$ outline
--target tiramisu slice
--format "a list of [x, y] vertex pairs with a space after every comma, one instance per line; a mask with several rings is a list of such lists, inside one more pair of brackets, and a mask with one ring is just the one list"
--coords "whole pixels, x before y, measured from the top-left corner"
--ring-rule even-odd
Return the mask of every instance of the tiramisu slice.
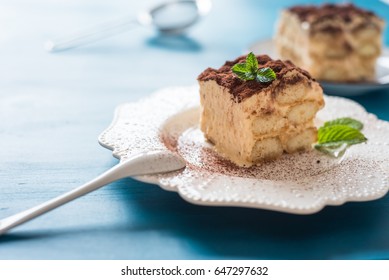
[[298, 151], [311, 149], [311, 145], [317, 140], [317, 132], [313, 120], [318, 110], [324, 106], [323, 93], [319, 84], [313, 80], [307, 72], [297, 67], [289, 61], [273, 60], [266, 55], [255, 56], [250, 54], [253, 59], [257, 61], [258, 73], [263, 70], [272, 69], [275, 79], [270, 81], [258, 79], [243, 80], [233, 73], [232, 68], [236, 65], [244, 65], [247, 61], [244, 55], [233, 61], [228, 61], [219, 69], [209, 68], [199, 75], [198, 79], [200, 86], [200, 99], [202, 107], [201, 118], [201, 129], [204, 133], [206, 138], [214, 145], [219, 154], [240, 166], [249, 167], [261, 161], [278, 157], [284, 152], [290, 153]]
[[278, 52], [282, 59], [290, 59], [297, 65], [308, 71], [315, 79], [330, 81], [351, 81], [370, 80], [374, 78], [376, 58], [381, 54], [382, 36], [384, 22], [373, 13], [359, 8], [351, 4], [327, 4], [320, 6], [295, 6], [283, 11], [279, 23], [275, 39]]

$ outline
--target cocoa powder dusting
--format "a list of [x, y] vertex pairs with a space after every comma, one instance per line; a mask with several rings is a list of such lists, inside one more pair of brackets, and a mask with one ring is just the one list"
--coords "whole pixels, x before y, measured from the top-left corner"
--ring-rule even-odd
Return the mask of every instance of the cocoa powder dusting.
[[356, 15], [369, 19], [376, 16], [373, 12], [362, 9], [350, 3], [346, 4], [325, 4], [320, 6], [310, 5], [304, 5], [294, 6], [288, 9], [291, 12], [297, 15], [301, 21], [305, 21], [313, 24], [321, 21], [327, 19], [331, 19], [335, 18], [340, 19], [347, 23], [352, 21], [352, 17]]
[[[186, 161], [186, 166], [187, 170], [197, 173], [202, 173], [207, 172], [210, 174], [216, 174], [234, 177], [279, 181], [290, 180], [295, 180], [299, 178], [305, 178], [317, 175], [333, 168], [341, 161], [341, 158], [333, 158], [321, 153], [318, 153], [314, 150], [290, 154], [284, 154], [277, 159], [260, 162], [253, 166], [249, 167], [241, 167], [236, 165], [227, 159], [218, 154], [215, 150], [204, 138], [203, 134], [199, 128], [193, 127], [186, 130], [184, 134], [179, 135], [176, 141], [178, 147], [174, 150]], [[320, 160], [321, 164], [317, 165], [317, 160]], [[287, 170], [294, 172], [285, 172]]]
[[[243, 55], [232, 61], [226, 61], [224, 65], [218, 69], [208, 68], [201, 73], [198, 77], [198, 81], [205, 81], [214, 80], [219, 85], [228, 89], [235, 101], [239, 102], [257, 93], [270, 86], [274, 81], [267, 83], [260, 83], [256, 81], [243, 81], [236, 76], [231, 70], [232, 66], [238, 63], [245, 63], [246, 56]], [[287, 79], [283, 80], [284, 75], [292, 70], [296, 70], [305, 76], [310, 80], [314, 80], [313, 79], [308, 72], [294, 65], [291, 61], [287, 60], [283, 61], [279, 60], [274, 60], [266, 55], [256, 55], [260, 69], [261, 68], [270, 67], [276, 74], [276, 80], [279, 80], [285, 83], [292, 84], [300, 81], [302, 79]]]

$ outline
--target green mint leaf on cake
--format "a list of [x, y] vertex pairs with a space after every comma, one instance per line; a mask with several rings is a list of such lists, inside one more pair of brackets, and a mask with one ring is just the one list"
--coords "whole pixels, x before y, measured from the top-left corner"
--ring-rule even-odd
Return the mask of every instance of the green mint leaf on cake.
[[276, 75], [274, 71], [269, 67], [263, 68], [258, 68], [258, 61], [255, 55], [251, 52], [247, 55], [245, 63], [239, 63], [234, 65], [231, 69], [234, 74], [243, 81], [254, 80], [261, 83], [267, 83], [272, 81], [276, 79]]
[[256, 56], [251, 52], [247, 55], [246, 60], [246, 66], [248, 71], [253, 74], [257, 72], [258, 68], [258, 62]]
[[340, 118], [332, 121], [326, 122], [323, 126], [319, 128], [318, 133], [318, 143], [314, 147], [318, 150], [325, 153], [335, 157], [338, 157], [343, 155], [349, 146], [365, 142], [368, 140], [360, 130], [363, 128], [363, 124], [355, 119], [349, 118]]
[[250, 72], [247, 67], [247, 64], [245, 63], [238, 63], [240, 64], [236, 64], [232, 67], [232, 71], [241, 79], [246, 81], [247, 80], [253, 80], [255, 79], [255, 75]]
[[256, 80], [262, 83], [265, 83], [270, 82], [276, 79], [276, 75], [274, 71], [271, 68], [267, 67], [265, 68], [259, 69], [257, 72]]

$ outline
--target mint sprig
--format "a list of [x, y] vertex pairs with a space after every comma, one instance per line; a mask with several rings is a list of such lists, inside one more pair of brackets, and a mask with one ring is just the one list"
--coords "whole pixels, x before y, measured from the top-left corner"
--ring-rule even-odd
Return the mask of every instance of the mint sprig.
[[326, 122], [323, 126], [319, 128], [318, 133], [318, 143], [314, 147], [318, 150], [322, 152], [326, 153], [334, 157], [339, 157], [343, 155], [349, 146], [365, 142], [367, 141], [367, 139], [360, 130], [363, 128], [363, 124], [355, 119], [349, 118], [341, 118]]
[[267, 67], [263, 68], [259, 68], [257, 59], [255, 55], [251, 52], [247, 55], [245, 63], [239, 63], [234, 65], [231, 69], [233, 73], [237, 75], [237, 77], [244, 81], [255, 80], [261, 83], [267, 83], [272, 81], [276, 79], [276, 74], [271, 68]]
[[362, 130], [363, 129], [363, 125], [360, 121], [347, 117], [343, 118], [339, 118], [331, 121], [328, 121], [324, 123], [324, 127], [326, 127], [334, 125], [346, 125], [350, 127], [354, 128], [358, 130]]

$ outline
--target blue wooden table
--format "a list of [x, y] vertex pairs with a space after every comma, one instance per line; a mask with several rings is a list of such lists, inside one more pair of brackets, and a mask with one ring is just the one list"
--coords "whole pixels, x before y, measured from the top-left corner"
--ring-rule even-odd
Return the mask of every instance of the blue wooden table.
[[[48, 38], [123, 16], [134, 16], [138, 10], [145, 8], [158, 1], [99, 0], [95, 1], [2, 0], [0, 8], [0, 219], [47, 200], [80, 185], [116, 164], [117, 160], [97, 143], [97, 136], [110, 124], [115, 107], [122, 103], [137, 100], [163, 87], [193, 85], [199, 73], [208, 66], [218, 67], [226, 60], [238, 56], [253, 42], [271, 37], [276, 18], [281, 8], [293, 4], [294, 1], [214, 0], [212, 13], [190, 31], [187, 36], [173, 39], [158, 36], [153, 29], [142, 28], [81, 48], [66, 52], [51, 54], [44, 51], [41, 45]], [[263, 210], [222, 207], [201, 207], [184, 202], [176, 193], [163, 191], [158, 186], [141, 183], [131, 179], [124, 179], [77, 200], [16, 229], [0, 238], [0, 259], [361, 259], [389, 259], [389, 195], [379, 200], [363, 203], [350, 203], [337, 207], [327, 207], [317, 214], [305, 216], [291, 215]], [[381, 91], [354, 99], [382, 119], [389, 120], [389, 91]], [[371, 8], [389, 22], [389, 7], [378, 1], [355, 1], [359, 5]], [[389, 45], [388, 27], [386, 33], [386, 45]]]

